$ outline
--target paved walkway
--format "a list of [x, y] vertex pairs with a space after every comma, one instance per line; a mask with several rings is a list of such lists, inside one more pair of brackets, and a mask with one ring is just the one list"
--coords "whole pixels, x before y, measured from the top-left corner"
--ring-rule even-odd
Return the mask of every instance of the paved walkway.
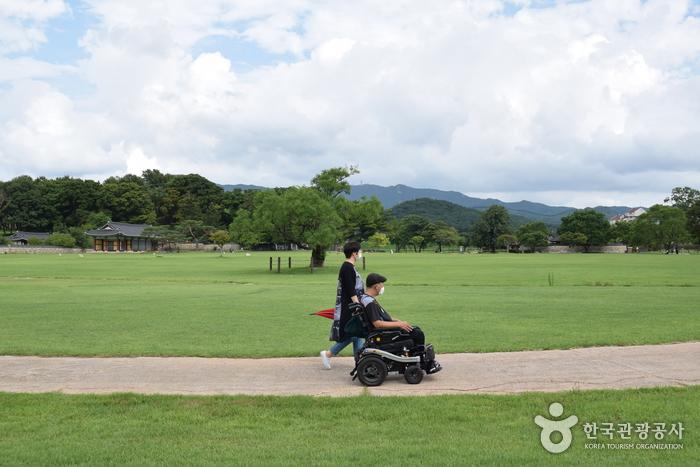
[[[182, 357], [94, 358], [56, 358], [0, 356], [0, 391], [15, 392], [109, 393], [122, 392], [205, 395], [220, 394], [346, 396], [362, 394], [366, 389], [357, 381], [352, 381], [349, 372], [353, 366], [351, 358], [334, 358], [332, 370], [323, 370], [319, 357], [254, 359], [197, 358]], [[471, 393], [515, 393], [531, 391], [562, 391], [574, 389], [627, 388], [698, 385], [700, 381], [700, 342], [663, 345], [619, 347], [601, 347], [561, 350], [439, 355], [438, 359], [445, 368], [441, 373], [425, 377], [420, 385], [409, 385], [397, 374], [391, 374], [382, 386], [366, 390], [373, 395], [417, 395]]]

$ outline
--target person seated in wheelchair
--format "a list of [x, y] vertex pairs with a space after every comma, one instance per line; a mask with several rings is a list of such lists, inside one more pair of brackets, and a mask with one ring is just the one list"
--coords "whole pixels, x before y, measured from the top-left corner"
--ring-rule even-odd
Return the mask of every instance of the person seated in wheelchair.
[[[409, 340], [413, 342], [411, 346], [422, 346], [426, 343], [424, 334], [420, 328], [405, 321], [393, 319], [377, 300], [377, 296], [384, 294], [384, 284], [388, 278], [376, 273], [371, 273], [367, 276], [366, 283], [365, 294], [361, 297], [361, 302], [364, 307], [369, 329], [370, 336], [376, 331], [382, 331], [389, 330], [400, 331], [400, 341], [397, 342], [396, 336], [391, 336], [391, 341], [398, 343], [404, 343]], [[389, 339], [377, 338], [369, 342], [370, 346], [374, 342], [382, 344]]]

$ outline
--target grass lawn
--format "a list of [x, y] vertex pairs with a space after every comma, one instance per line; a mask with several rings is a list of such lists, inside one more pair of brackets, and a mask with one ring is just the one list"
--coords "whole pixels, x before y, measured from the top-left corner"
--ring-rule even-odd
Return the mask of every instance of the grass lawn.
[[[293, 253], [294, 268], [286, 269], [287, 253], [283, 253], [282, 274], [268, 272], [269, 253], [220, 255], [213, 253], [167, 254], [158, 257], [150, 254], [0, 255], [0, 354], [93, 356], [172, 355], [251, 357], [316, 355], [327, 343], [330, 321], [307, 313], [334, 305], [337, 271], [343, 255], [329, 252], [326, 268], [310, 273], [307, 267], [309, 252]], [[363, 276], [374, 270], [390, 278], [381, 301], [393, 316], [420, 324], [439, 352], [473, 352], [563, 348], [602, 345], [628, 345], [700, 340], [700, 255], [663, 255], [539, 254], [529, 255], [393, 254], [369, 254]], [[553, 275], [553, 287], [547, 280]]]
[[[465, 395], [461, 396], [317, 398], [305, 397], [192, 397], [178, 396], [21, 394], [0, 393], [0, 465], [228, 465], [237, 464], [290, 465], [548, 465], [700, 465], [700, 411], [700, 386], [684, 388], [663, 388], [626, 391], [596, 391], [510, 396]], [[537, 415], [549, 416], [546, 410], [553, 401], [564, 404], [564, 418], [574, 413], [580, 421], [573, 429], [573, 445], [563, 454], [548, 454], [539, 443], [540, 429], [532, 420]], [[584, 423], [606, 423], [683, 423], [683, 439], [667, 433], [663, 440], [641, 440], [633, 430], [630, 441], [622, 440], [617, 432], [611, 441], [598, 433], [598, 441], [587, 440], [583, 430]], [[586, 449], [585, 443], [682, 444], [684, 449], [670, 450], [616, 449]]]

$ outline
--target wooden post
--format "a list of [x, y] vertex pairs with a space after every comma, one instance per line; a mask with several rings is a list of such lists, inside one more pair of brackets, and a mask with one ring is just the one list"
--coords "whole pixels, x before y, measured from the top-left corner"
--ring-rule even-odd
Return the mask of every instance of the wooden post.
[[290, 257], [288, 257], [288, 268], [291, 269], [292, 265], [292, 258]]
[[313, 259], [311, 259], [310, 262], [310, 272], [313, 273]]
[[363, 271], [366, 269], [366, 257], [364, 256], [362, 257]]
[[269, 260], [269, 270], [272, 271], [273, 267], [273, 257], [270, 257]]
[[277, 272], [280, 273], [281, 271], [281, 257], [278, 257], [277, 266]]

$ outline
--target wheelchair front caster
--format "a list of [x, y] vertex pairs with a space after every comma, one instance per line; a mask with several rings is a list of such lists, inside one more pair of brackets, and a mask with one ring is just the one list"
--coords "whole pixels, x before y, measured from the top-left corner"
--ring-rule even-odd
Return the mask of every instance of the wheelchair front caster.
[[422, 381], [424, 374], [422, 369], [417, 365], [408, 365], [405, 370], [404, 377], [407, 383], [412, 384], [418, 384]]

